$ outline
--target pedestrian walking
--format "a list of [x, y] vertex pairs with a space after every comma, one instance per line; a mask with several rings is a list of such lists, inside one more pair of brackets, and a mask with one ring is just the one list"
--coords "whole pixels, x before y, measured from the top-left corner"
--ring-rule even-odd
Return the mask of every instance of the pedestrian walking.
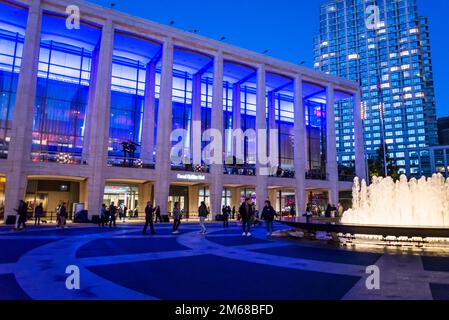
[[271, 237], [273, 232], [273, 225], [274, 217], [279, 215], [278, 214], [272, 206], [270, 201], [266, 199], [265, 204], [265, 205], [262, 212], [262, 219], [265, 220], [266, 225], [267, 237]]
[[106, 215], [107, 215], [106, 205], [103, 203], [100, 209], [99, 223], [98, 224], [100, 228], [100, 225], [103, 229], [105, 226], [106, 221], [107, 223], [107, 219]]
[[172, 234], [179, 234], [179, 227], [181, 223], [182, 213], [181, 211], [179, 202], [175, 202], [172, 214], [174, 219], [173, 228]]
[[209, 211], [204, 201], [202, 201], [199, 208], [198, 209], [198, 213], [200, 221], [200, 226], [201, 230], [200, 232], [201, 234], [205, 234], [207, 233], [207, 229], [205, 223], [205, 221], [208, 215], [209, 215]]
[[43, 214], [43, 205], [44, 204], [40, 203], [36, 206], [34, 214], [35, 221], [35, 225], [40, 225], [41, 221], [41, 218]]
[[225, 206], [224, 205], [222, 209], [223, 223], [223, 228], [228, 228], [229, 226], [229, 225], [230, 207]]
[[160, 206], [158, 205], [155, 210], [155, 223], [157, 223], [158, 218], [161, 224], [163, 222], [161, 214]]
[[22, 225], [24, 230], [25, 228], [26, 230], [27, 212], [27, 204], [22, 200], [20, 200], [19, 204], [18, 209], [16, 209], [18, 215], [17, 220], [17, 230], [22, 230]]
[[66, 227], [67, 211], [66, 207], [66, 203], [62, 203], [62, 204], [59, 210], [60, 224], [61, 228], [65, 228]]
[[114, 203], [115, 202], [111, 202], [111, 205], [109, 207], [109, 226], [111, 229], [112, 225], [115, 227], [116, 227], [116, 219], [117, 209]]
[[155, 233], [153, 221], [153, 214], [155, 210], [151, 202], [147, 202], [147, 204], [145, 208], [145, 224], [142, 232], [145, 236], [147, 232], [148, 225], [150, 225], [151, 236], [152, 235], [156, 234]]
[[252, 218], [254, 214], [253, 210], [253, 206], [250, 198], [246, 198], [244, 202], [241, 205], [239, 209], [239, 213], [242, 220], [242, 225], [243, 231], [242, 236], [245, 236], [250, 237], [251, 235], [251, 230]]

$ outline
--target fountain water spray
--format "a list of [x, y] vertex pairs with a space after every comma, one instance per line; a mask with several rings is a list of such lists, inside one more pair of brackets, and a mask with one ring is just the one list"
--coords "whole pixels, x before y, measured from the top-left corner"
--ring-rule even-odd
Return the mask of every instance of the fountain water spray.
[[441, 174], [435, 174], [430, 178], [423, 177], [419, 180], [412, 178], [409, 182], [406, 176], [402, 175], [399, 180], [395, 182], [391, 177], [384, 178], [380, 177], [373, 177], [372, 184], [368, 187], [364, 179], [360, 184], [358, 177], [354, 178], [353, 195], [353, 208], [344, 213], [341, 222], [345, 224], [377, 225], [386, 226], [434, 227], [449, 227], [449, 179], [445, 180]]

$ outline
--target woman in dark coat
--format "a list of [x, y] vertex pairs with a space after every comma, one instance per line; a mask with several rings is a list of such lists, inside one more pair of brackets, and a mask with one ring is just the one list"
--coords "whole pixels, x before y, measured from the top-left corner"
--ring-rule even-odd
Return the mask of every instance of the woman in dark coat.
[[272, 206], [270, 201], [266, 199], [265, 204], [265, 205], [262, 212], [262, 219], [265, 220], [267, 233], [267, 237], [271, 237], [273, 230], [273, 225], [274, 217], [278, 215], [274, 208]]

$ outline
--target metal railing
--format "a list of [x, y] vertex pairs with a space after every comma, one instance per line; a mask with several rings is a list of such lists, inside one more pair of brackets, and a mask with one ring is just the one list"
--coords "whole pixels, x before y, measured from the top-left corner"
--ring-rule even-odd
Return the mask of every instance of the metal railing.
[[66, 164], [87, 164], [87, 162], [82, 160], [82, 155], [78, 153], [58, 152], [47, 151], [45, 152], [40, 151], [38, 152], [33, 151], [31, 154], [31, 160], [34, 162], [48, 162]]
[[254, 165], [224, 165], [223, 168], [223, 173], [225, 174], [232, 175], [251, 176], [255, 176], [256, 174], [256, 166]]
[[111, 167], [135, 168], [150, 169], [154, 169], [156, 164], [152, 163], [147, 163], [142, 161], [142, 159], [138, 158], [131, 158], [117, 157], [109, 156], [108, 158], [107, 165]]
[[325, 181], [328, 180], [328, 176], [327, 173], [321, 171], [315, 170], [310, 170], [305, 173], [306, 179], [315, 180], [321, 180]]

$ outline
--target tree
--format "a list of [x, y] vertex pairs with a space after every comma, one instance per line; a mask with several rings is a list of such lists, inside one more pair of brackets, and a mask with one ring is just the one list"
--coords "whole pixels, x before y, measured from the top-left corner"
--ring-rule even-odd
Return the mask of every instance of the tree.
[[[376, 158], [368, 158], [368, 163], [369, 173], [370, 177], [377, 176], [384, 176], [385, 171], [384, 170], [384, 152], [381, 146], [376, 152]], [[398, 180], [400, 176], [399, 172], [399, 168], [394, 158], [389, 157], [388, 150], [388, 145], [386, 145], [387, 161], [387, 170], [388, 176], [392, 177], [394, 180]]]

